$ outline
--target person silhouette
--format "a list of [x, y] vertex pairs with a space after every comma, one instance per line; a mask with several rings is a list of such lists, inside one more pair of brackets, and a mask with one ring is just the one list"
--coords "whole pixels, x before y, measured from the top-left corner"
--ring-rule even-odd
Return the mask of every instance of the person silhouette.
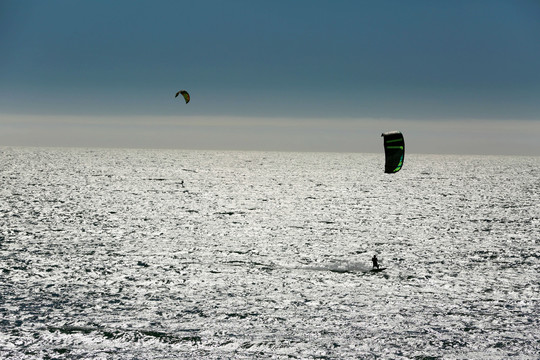
[[379, 269], [379, 268], [378, 260], [375, 254], [372, 258], [373, 265], [373, 269]]

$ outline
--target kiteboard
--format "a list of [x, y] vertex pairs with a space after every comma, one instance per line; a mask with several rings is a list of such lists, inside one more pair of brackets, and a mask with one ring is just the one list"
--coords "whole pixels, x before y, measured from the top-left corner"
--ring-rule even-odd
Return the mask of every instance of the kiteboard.
[[386, 269], [387, 268], [377, 268], [375, 269], [376, 268], [372, 269], [369, 271], [374, 272], [380, 272]]

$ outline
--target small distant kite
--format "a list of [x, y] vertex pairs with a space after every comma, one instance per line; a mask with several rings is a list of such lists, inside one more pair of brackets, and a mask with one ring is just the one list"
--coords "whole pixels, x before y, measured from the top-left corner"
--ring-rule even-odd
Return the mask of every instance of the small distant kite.
[[181, 94], [185, 100], [186, 105], [190, 100], [190, 96], [188, 92], [184, 90], [181, 90], [176, 93], [175, 98], [179, 95]]

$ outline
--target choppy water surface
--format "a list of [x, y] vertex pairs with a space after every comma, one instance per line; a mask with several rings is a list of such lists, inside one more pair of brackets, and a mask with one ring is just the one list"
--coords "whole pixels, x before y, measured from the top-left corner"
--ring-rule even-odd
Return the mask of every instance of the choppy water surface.
[[[540, 354], [540, 275], [540, 158], [524, 157], [407, 156], [405, 169], [394, 175], [382, 174], [382, 155], [64, 149], [0, 148], [0, 357], [19, 359], [42, 358], [172, 359], [183, 358], [218, 359], [232, 358], [499, 359], [537, 359]], [[387, 270], [370, 274], [370, 258], [376, 252]]]

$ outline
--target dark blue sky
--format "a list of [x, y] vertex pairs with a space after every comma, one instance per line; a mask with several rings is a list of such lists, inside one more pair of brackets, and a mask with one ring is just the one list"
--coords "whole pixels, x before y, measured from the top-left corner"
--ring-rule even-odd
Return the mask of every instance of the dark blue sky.
[[[149, 117], [177, 116], [180, 126], [184, 117], [248, 117], [257, 125], [261, 118], [298, 119], [305, 125], [312, 118], [360, 123], [366, 119], [387, 119], [393, 121], [481, 121], [514, 122], [537, 129], [540, 118], [540, 2], [535, 0], [435, 1], [374, 1], [203, 1], [15, 1], [0, 1], [0, 113], [4, 116], [56, 115], [114, 117], [144, 116]], [[182, 87], [191, 92], [192, 103], [182, 106], [170, 97]]]

